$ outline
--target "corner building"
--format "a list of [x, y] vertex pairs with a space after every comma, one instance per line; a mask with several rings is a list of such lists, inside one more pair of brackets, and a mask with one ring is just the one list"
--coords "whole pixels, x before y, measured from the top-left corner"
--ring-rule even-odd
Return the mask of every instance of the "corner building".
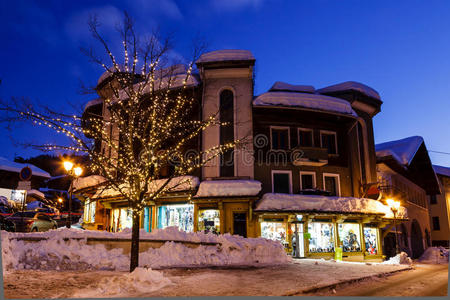
[[[285, 246], [286, 251], [300, 257], [334, 257], [337, 248], [342, 248], [344, 260], [383, 260], [383, 230], [392, 226], [393, 216], [378, 189], [372, 119], [380, 110], [382, 102], [378, 93], [366, 85], [355, 82], [346, 82], [319, 89], [309, 86], [276, 82], [270, 90], [260, 95], [254, 96], [254, 57], [249, 50], [220, 50], [203, 54], [196, 63], [198, 72], [191, 77], [187, 85], [201, 104], [199, 114], [203, 119], [219, 111], [220, 121], [230, 123], [234, 126], [212, 126], [204, 131], [200, 141], [191, 147], [202, 150], [238, 139], [246, 143], [217, 158], [191, 176], [190, 184], [183, 185], [145, 209], [141, 219], [141, 226], [148, 231], [169, 226], [177, 226], [182, 230], [238, 234], [247, 237], [262, 237], [277, 240]], [[119, 194], [101, 188], [104, 181], [99, 175], [78, 179], [75, 185], [77, 194], [85, 200], [84, 225], [91, 229], [117, 231], [131, 226], [131, 212]], [[112, 79], [104, 73], [98, 83], [99, 98], [86, 104], [85, 112], [94, 112], [108, 119], [108, 109], [103, 103], [108, 94], [105, 83]], [[401, 207], [396, 221], [407, 220], [406, 208]], [[99, 150], [115, 155], [106, 145], [98, 144]], [[114, 124], [109, 131], [114, 135]]]

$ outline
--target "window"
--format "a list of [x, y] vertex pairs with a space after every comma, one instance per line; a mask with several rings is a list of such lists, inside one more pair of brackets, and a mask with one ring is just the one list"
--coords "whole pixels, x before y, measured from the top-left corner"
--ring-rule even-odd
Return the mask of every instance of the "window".
[[272, 171], [272, 192], [275, 193], [284, 193], [288, 194], [292, 193], [292, 188], [291, 171]]
[[289, 127], [279, 127], [271, 126], [271, 148], [275, 150], [287, 150], [290, 148], [289, 131]]
[[314, 253], [330, 252], [334, 252], [334, 240], [333, 223], [312, 222], [308, 224], [308, 233], [310, 233], [311, 237], [309, 241], [309, 252]]
[[324, 190], [329, 191], [331, 196], [340, 196], [340, 179], [338, 174], [333, 174], [325, 173], [323, 174]]
[[301, 171], [300, 174], [300, 188], [301, 190], [314, 189], [316, 188], [316, 174], [315, 172], [311, 172]]
[[320, 131], [321, 146], [322, 148], [326, 148], [328, 150], [328, 154], [338, 154], [337, 143], [337, 137], [336, 132], [328, 131]]
[[198, 231], [206, 233], [216, 233], [216, 234], [220, 233], [220, 211], [217, 209], [199, 209], [198, 212]]
[[431, 195], [430, 198], [430, 204], [437, 204], [437, 196], [435, 195]]
[[365, 251], [369, 253], [369, 255], [374, 255], [378, 254], [377, 245], [378, 245], [377, 232], [377, 228], [371, 227], [364, 227], [365, 250]]
[[360, 225], [355, 223], [341, 223], [343, 224], [338, 224], [338, 231], [340, 242], [342, 243], [343, 251], [346, 252], [360, 252], [361, 250], [360, 231]]
[[313, 137], [313, 131], [312, 129], [300, 128], [298, 130], [298, 145], [304, 147], [312, 147], [314, 146]]
[[439, 217], [432, 217], [433, 229], [433, 230], [437, 231], [441, 230], [440, 229]]
[[[234, 141], [234, 95], [232, 91], [228, 90], [223, 90], [220, 94], [220, 123], [228, 123], [225, 125], [220, 125], [220, 144], [223, 145]], [[220, 156], [220, 176], [226, 177], [230, 177], [234, 176], [234, 153], [233, 149], [229, 149]]]

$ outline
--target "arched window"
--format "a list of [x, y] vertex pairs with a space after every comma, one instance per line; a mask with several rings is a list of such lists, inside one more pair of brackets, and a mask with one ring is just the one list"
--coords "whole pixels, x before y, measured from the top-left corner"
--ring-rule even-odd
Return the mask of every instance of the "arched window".
[[[234, 140], [234, 102], [233, 104], [234, 97], [233, 92], [229, 90], [223, 90], [220, 94], [220, 123], [228, 123], [225, 125], [220, 125], [220, 143], [221, 145], [235, 141]], [[234, 176], [234, 152], [231, 148], [220, 156], [220, 177], [230, 177]]]

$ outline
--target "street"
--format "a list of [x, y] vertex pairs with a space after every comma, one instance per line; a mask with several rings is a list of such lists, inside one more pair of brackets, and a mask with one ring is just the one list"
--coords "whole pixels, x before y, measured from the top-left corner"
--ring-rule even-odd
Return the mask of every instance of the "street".
[[448, 265], [433, 265], [417, 264], [414, 270], [410, 270], [397, 273], [387, 277], [375, 278], [356, 283], [338, 287], [334, 289], [308, 294], [306, 295], [323, 296], [448, 296]]

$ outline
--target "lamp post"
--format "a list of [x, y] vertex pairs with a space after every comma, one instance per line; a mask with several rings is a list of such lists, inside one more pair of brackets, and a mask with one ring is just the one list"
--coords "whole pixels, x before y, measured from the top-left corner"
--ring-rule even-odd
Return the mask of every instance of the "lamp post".
[[398, 211], [400, 206], [400, 202], [392, 199], [387, 199], [386, 201], [391, 210], [392, 210], [394, 218], [395, 235], [396, 241], [396, 254], [400, 253], [399, 252], [399, 248], [398, 237], [396, 221], [396, 215]]
[[79, 177], [82, 173], [83, 172], [82, 168], [78, 166], [74, 167], [73, 163], [69, 161], [64, 161], [63, 165], [68, 174], [70, 179], [69, 194], [69, 207], [68, 216], [66, 220], [66, 227], [69, 228], [71, 227], [71, 219], [72, 203], [72, 199], [73, 181], [74, 177]]

